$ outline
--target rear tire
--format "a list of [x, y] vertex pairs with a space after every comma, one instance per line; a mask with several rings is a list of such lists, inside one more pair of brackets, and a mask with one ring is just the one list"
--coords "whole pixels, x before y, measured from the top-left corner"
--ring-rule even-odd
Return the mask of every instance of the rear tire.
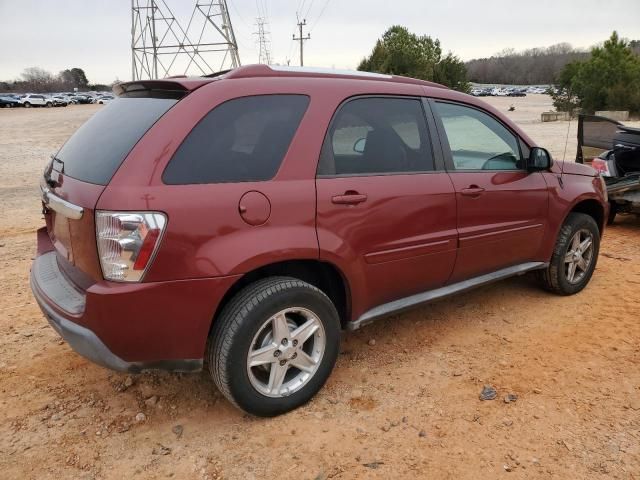
[[250, 414], [267, 417], [281, 414], [301, 406], [310, 400], [324, 384], [333, 369], [339, 350], [340, 336], [340, 323], [338, 314], [332, 302], [322, 291], [307, 283], [291, 277], [270, 277], [250, 284], [232, 298], [215, 321], [209, 340], [207, 356], [210, 373], [216, 385], [228, 400]]
[[560, 295], [571, 295], [583, 290], [590, 280], [597, 263], [600, 241], [600, 232], [597, 224], [591, 216], [581, 213], [574, 212], [569, 214], [559, 233], [549, 266], [538, 273], [538, 278], [545, 289]]

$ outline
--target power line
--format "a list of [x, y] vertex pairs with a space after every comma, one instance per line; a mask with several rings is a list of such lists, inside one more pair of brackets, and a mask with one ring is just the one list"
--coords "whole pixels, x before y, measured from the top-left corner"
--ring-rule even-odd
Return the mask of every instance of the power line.
[[238, 9], [235, 5], [235, 3], [229, 0], [228, 0], [228, 4], [230, 4], [233, 8], [236, 13], [236, 14], [244, 24], [248, 27], [250, 27], [250, 26], [245, 20], [240, 13]]
[[[243, 41], [237, 38], [238, 35], [235, 36], [238, 41], [239, 45], [243, 47], [243, 49], [247, 49], [252, 50], [257, 52], [254, 43], [253, 39], [247, 36], [247, 33], [241, 32], [242, 37]], [[226, 2], [231, 5], [236, 15], [249, 30], [253, 28], [244, 18], [240, 13], [240, 12], [233, 2], [229, 0]]]
[[308, 18], [312, 7], [314, 2], [314, 0], [311, 0], [311, 1], [307, 10], [306, 14], [304, 14], [303, 18]]
[[320, 13], [316, 19], [316, 20], [309, 31], [311, 33], [314, 29], [318, 22], [322, 16], [331, 0], [326, 0], [326, 1], [323, 7], [320, 12]]
[[299, 4], [298, 2], [298, 7], [296, 10], [296, 14], [297, 16], [301, 14], [304, 7], [304, 5], [306, 2], [306, 0], [300, 0]]

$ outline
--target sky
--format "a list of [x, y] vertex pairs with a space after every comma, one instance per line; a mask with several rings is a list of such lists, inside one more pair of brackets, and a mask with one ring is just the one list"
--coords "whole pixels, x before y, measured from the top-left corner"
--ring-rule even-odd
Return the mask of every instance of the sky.
[[[439, 39], [444, 50], [451, 51], [464, 60], [490, 56], [506, 48], [525, 49], [567, 42], [576, 47], [586, 48], [604, 40], [615, 30], [624, 38], [640, 39], [640, 0], [486, 0], [480, 1], [384, 0], [227, 0], [232, 23], [237, 39], [242, 64], [257, 63], [258, 55], [256, 17], [264, 16], [268, 22], [271, 56], [274, 63], [298, 65], [300, 52], [291, 35], [297, 32], [296, 12], [308, 21], [303, 34], [311, 33], [311, 39], [305, 42], [305, 66], [354, 69], [388, 27], [399, 23], [417, 34], [426, 34]], [[91, 83], [108, 83], [131, 79], [131, 0], [0, 0], [0, 80], [17, 79], [25, 67], [37, 66], [55, 73], [67, 68], [83, 67]], [[186, 25], [197, 0], [157, 0], [165, 2], [182, 25]], [[172, 74], [184, 73], [173, 69]]]

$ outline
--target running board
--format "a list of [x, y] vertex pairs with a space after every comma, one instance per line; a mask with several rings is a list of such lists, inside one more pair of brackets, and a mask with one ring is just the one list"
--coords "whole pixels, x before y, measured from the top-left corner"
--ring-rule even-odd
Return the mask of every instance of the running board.
[[499, 270], [494, 272], [432, 290], [424, 292], [383, 304], [372, 309], [366, 312], [353, 322], [349, 322], [347, 326], [348, 330], [355, 330], [380, 318], [399, 313], [420, 305], [455, 294], [470, 290], [478, 287], [504, 279], [531, 271], [545, 268], [549, 264], [542, 262], [528, 262]]

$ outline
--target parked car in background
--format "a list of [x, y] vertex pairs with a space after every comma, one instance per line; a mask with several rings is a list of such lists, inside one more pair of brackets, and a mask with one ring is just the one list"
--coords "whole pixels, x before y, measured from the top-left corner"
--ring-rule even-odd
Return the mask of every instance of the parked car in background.
[[507, 90], [503, 88], [498, 87], [494, 87], [490, 92], [491, 96], [507, 96], [508, 94]]
[[525, 97], [526, 95], [526, 93], [522, 90], [518, 89], [514, 89], [508, 92], [508, 96], [513, 97]]
[[57, 95], [56, 96], [52, 96], [51, 99], [56, 107], [57, 107], [61, 106], [66, 107], [69, 103], [65, 96]]
[[78, 94], [73, 97], [75, 101], [79, 104], [88, 104], [92, 103], [93, 100], [91, 96], [87, 95]]
[[21, 106], [20, 101], [12, 96], [0, 96], [0, 108], [10, 108], [14, 107]]
[[110, 102], [110, 101], [114, 100], [114, 97], [111, 95], [104, 95], [96, 98], [95, 103], [101, 104], [105, 104]]
[[20, 100], [21, 105], [27, 108], [35, 106], [41, 106], [52, 107], [54, 103], [53, 100], [41, 94], [26, 94], [21, 97]]
[[338, 357], [341, 329], [354, 330], [373, 321], [440, 298], [512, 276], [534, 271], [544, 289], [567, 296], [585, 289], [594, 271], [608, 208], [604, 183], [593, 168], [571, 162], [553, 162], [549, 153], [498, 110], [473, 97], [430, 82], [368, 73], [255, 65], [240, 67], [216, 78], [181, 78], [123, 83], [114, 87], [119, 98], [91, 117], [52, 158], [41, 181], [41, 198], [46, 226], [37, 231], [37, 253], [31, 269], [31, 287], [38, 304], [55, 330], [80, 354], [101, 365], [120, 371], [138, 372], [154, 369], [198, 372], [206, 364], [217, 387], [233, 404], [255, 415], [276, 416], [308, 402], [325, 383]]

